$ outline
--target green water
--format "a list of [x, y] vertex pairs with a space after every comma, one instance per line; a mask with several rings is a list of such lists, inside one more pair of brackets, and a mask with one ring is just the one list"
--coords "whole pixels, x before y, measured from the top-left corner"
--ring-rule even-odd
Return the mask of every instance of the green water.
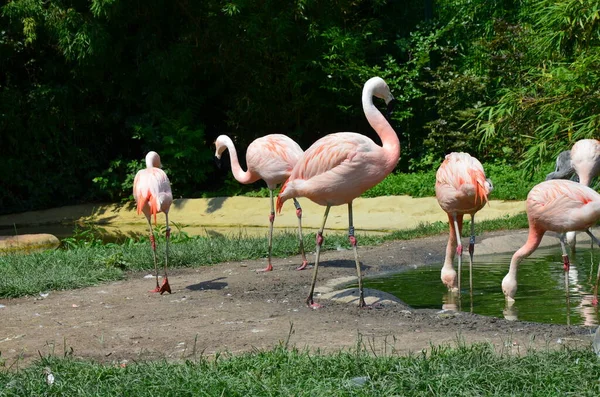
[[456, 293], [450, 293], [440, 280], [441, 264], [421, 267], [403, 272], [379, 278], [365, 279], [365, 287], [378, 289], [392, 294], [414, 308], [448, 309], [465, 311], [483, 315], [518, 320], [546, 323], [580, 325], [598, 325], [598, 307], [592, 306], [591, 301], [598, 263], [600, 259], [600, 249], [591, 250], [585, 243], [579, 243], [575, 257], [571, 255], [571, 268], [569, 274], [569, 305], [567, 301], [564, 286], [564, 273], [560, 247], [540, 249], [520, 264], [518, 275], [518, 288], [514, 304], [507, 309], [501, 287], [501, 281], [507, 272], [512, 254], [504, 254], [483, 256], [475, 254], [473, 270], [473, 286], [472, 309], [469, 291], [468, 254], [463, 255], [462, 295], [459, 301]]

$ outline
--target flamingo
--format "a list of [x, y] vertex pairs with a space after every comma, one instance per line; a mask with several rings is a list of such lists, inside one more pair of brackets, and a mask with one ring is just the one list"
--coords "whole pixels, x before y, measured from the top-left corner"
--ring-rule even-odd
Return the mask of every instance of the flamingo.
[[[275, 217], [274, 199], [273, 192], [275, 188], [289, 177], [294, 166], [302, 155], [303, 151], [297, 143], [285, 135], [279, 134], [270, 134], [255, 140], [247, 147], [246, 158], [248, 170], [244, 172], [239, 163], [236, 149], [231, 139], [225, 135], [221, 135], [215, 140], [216, 151], [215, 156], [219, 161], [223, 152], [228, 149], [230, 153], [231, 168], [235, 179], [242, 184], [249, 184], [261, 179], [265, 181], [270, 192], [271, 210], [269, 218], [270, 224], [268, 239], [268, 263], [266, 268], [258, 271], [272, 271], [273, 267], [271, 262], [273, 226]], [[304, 252], [302, 232], [302, 208], [295, 198], [294, 201], [299, 227], [299, 242], [302, 259], [302, 265], [296, 270], [304, 270], [308, 264]]]
[[[134, 178], [133, 194], [137, 204], [137, 210], [138, 214], [143, 213], [148, 221], [150, 233], [150, 241], [153, 255], [156, 279], [156, 288], [151, 292], [158, 292], [162, 295], [165, 292], [172, 293], [168, 280], [167, 274], [170, 232], [168, 217], [168, 213], [173, 200], [169, 179], [166, 174], [160, 167], [162, 166], [159, 155], [155, 151], [150, 151], [145, 157], [146, 168], [139, 171]], [[160, 212], [164, 212], [166, 221], [166, 240], [164, 274], [164, 280], [162, 286], [159, 286], [156, 250], [156, 243], [152, 227], [151, 218], [153, 216], [156, 225], [156, 215]]]
[[[453, 152], [447, 155], [437, 171], [435, 189], [438, 202], [441, 208], [448, 214], [450, 231], [446, 252], [445, 261], [441, 271], [442, 282], [451, 290], [457, 289], [460, 293], [460, 278], [462, 263], [462, 250], [461, 235], [464, 215], [468, 213], [471, 217], [471, 234], [469, 246], [470, 262], [470, 288], [472, 292], [472, 266], [475, 240], [474, 225], [474, 214], [481, 209], [488, 200], [488, 196], [493, 188], [491, 180], [486, 178], [482, 164], [474, 157], [466, 153]], [[458, 256], [458, 287], [457, 284], [457, 274], [453, 267], [455, 251]]]
[[378, 145], [366, 136], [357, 133], [345, 132], [330, 134], [316, 141], [305, 153], [294, 167], [290, 176], [282, 187], [277, 199], [277, 211], [280, 212], [285, 201], [297, 197], [306, 197], [318, 204], [326, 207], [321, 226], [316, 237], [316, 256], [311, 287], [305, 304], [315, 309], [322, 307], [314, 302], [313, 297], [317, 274], [321, 247], [324, 240], [323, 233], [328, 214], [332, 206], [347, 204], [349, 221], [349, 241], [353, 247], [359, 286], [359, 307], [365, 307], [361, 273], [357, 250], [357, 241], [354, 235], [352, 204], [353, 199], [380, 182], [395, 168], [400, 156], [400, 143], [395, 131], [373, 103], [373, 96], [383, 99], [390, 110], [393, 97], [389, 88], [381, 77], [373, 77], [365, 83], [362, 93], [362, 105], [367, 120], [380, 137], [383, 146]]
[[[507, 301], [512, 304], [517, 290], [517, 272], [519, 263], [525, 258], [532, 254], [539, 245], [546, 231], [558, 232], [563, 254], [564, 271], [568, 273], [570, 264], [565, 245], [565, 232], [570, 231], [585, 231], [599, 247], [600, 242], [589, 229], [600, 219], [600, 194], [583, 184], [567, 180], [551, 180], [540, 183], [532, 188], [527, 197], [526, 208], [529, 224], [529, 232], [527, 242], [512, 255], [509, 271], [502, 281], [502, 289]], [[600, 279], [600, 269], [595, 283], [593, 303], [598, 304], [598, 286]], [[565, 284], [568, 289], [568, 278], [565, 274]]]
[[[600, 141], [593, 139], [582, 139], [575, 142], [570, 151], [563, 152], [558, 156], [556, 168], [555, 172], [547, 175], [546, 180], [562, 178], [566, 178], [573, 172], [578, 176], [579, 182], [590, 187], [593, 178], [600, 174]], [[576, 244], [576, 234], [573, 230], [566, 234], [566, 241], [573, 251]], [[565, 153], [569, 153], [570, 163], [567, 159]]]

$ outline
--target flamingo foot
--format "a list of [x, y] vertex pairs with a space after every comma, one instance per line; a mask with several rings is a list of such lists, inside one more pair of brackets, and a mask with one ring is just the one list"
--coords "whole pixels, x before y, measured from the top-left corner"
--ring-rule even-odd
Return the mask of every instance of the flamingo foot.
[[303, 261], [301, 266], [295, 269], [298, 271], [300, 271], [306, 269], [308, 266], [308, 261], [304, 260], [306, 261]]
[[598, 299], [597, 295], [596, 297], [595, 295], [592, 300], [592, 304], [593, 306], [597, 306], [599, 302]]
[[306, 305], [310, 308], [315, 309], [319, 309], [323, 307], [323, 306], [319, 304], [314, 302], [311, 294], [306, 300]]
[[268, 264], [268, 266], [264, 269], [259, 269], [255, 271], [257, 272], [268, 272], [273, 271], [273, 267], [272, 264]]
[[164, 282], [158, 290], [157, 292], [160, 292], [161, 295], [166, 292], [167, 292], [170, 294], [172, 293], [171, 290], [168, 280], [169, 279], [165, 276]]
[[151, 290], [148, 291], [152, 293], [156, 293], [160, 292], [161, 288], [161, 287], [157, 285], [155, 289]]
[[562, 256], [563, 262], [563, 268], [565, 272], [568, 272], [570, 268], [570, 263], [568, 255], [564, 255]]

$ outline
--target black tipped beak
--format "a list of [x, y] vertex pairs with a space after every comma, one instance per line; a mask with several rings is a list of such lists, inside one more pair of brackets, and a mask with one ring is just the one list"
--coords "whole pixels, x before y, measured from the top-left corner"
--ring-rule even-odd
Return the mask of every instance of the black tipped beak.
[[387, 105], [387, 118], [390, 119], [391, 119], [391, 114], [395, 105], [396, 101], [393, 97], [392, 99]]
[[221, 164], [221, 159], [220, 159], [215, 156], [214, 155], [214, 159], [216, 166], [220, 169], [221, 169], [222, 163]]

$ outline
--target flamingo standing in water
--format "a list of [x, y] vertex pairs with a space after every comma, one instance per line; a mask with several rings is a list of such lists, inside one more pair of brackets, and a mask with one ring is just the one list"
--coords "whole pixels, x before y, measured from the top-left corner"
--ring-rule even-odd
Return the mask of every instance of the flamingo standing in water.
[[362, 103], [365, 116], [382, 141], [383, 146], [379, 146], [366, 136], [357, 133], [345, 132], [330, 134], [316, 141], [304, 154], [293, 169], [289, 178], [282, 187], [277, 199], [277, 209], [279, 213], [285, 201], [297, 197], [306, 197], [318, 204], [326, 207], [322, 223], [316, 238], [316, 256], [311, 287], [305, 303], [313, 309], [321, 306], [314, 303], [313, 296], [316, 280], [325, 224], [331, 206], [347, 204], [349, 220], [349, 239], [354, 251], [359, 288], [359, 307], [365, 307], [361, 273], [357, 250], [357, 241], [354, 235], [352, 204], [353, 199], [380, 182], [395, 168], [400, 156], [400, 143], [395, 131], [373, 103], [373, 96], [383, 99], [389, 107], [394, 98], [384, 80], [374, 76], [365, 83], [362, 93]]
[[[570, 264], [565, 244], [565, 232], [570, 231], [584, 231], [591, 237], [594, 242], [600, 246], [600, 242], [589, 230], [600, 218], [600, 194], [583, 184], [565, 180], [549, 180], [534, 186], [527, 196], [526, 208], [529, 224], [529, 232], [527, 241], [512, 257], [508, 274], [504, 278], [502, 282], [502, 290], [508, 302], [513, 302], [517, 289], [517, 271], [519, 263], [525, 258], [532, 254], [539, 245], [546, 231], [552, 231], [560, 233], [560, 241], [563, 254], [564, 271], [568, 273]], [[598, 304], [598, 286], [600, 279], [600, 271], [597, 277], [594, 293], [593, 303]], [[565, 282], [568, 295], [568, 275], [565, 273]]]
[[[270, 134], [255, 140], [247, 147], [246, 158], [248, 170], [244, 172], [240, 165], [235, 147], [231, 139], [225, 135], [221, 135], [215, 140], [216, 150], [215, 156], [219, 161], [224, 150], [229, 149], [232, 172], [236, 180], [243, 184], [250, 184], [261, 179], [265, 181], [270, 192], [271, 210], [269, 218], [270, 224], [268, 239], [268, 263], [266, 268], [258, 271], [273, 271], [271, 260], [273, 227], [275, 216], [274, 199], [273, 192], [275, 188], [289, 177], [294, 166], [302, 155], [303, 151], [297, 143], [287, 136], [280, 134]], [[302, 265], [296, 269], [301, 270], [306, 268], [308, 263], [305, 256], [302, 233], [302, 209], [298, 201], [294, 198], [299, 227], [299, 233], [300, 249], [302, 257]]]
[[[137, 204], [137, 210], [138, 214], [143, 213], [147, 219], [150, 231], [150, 240], [154, 261], [156, 280], [156, 288], [151, 292], [160, 292], [161, 296], [165, 291], [171, 293], [167, 275], [169, 244], [171, 230], [169, 226], [168, 213], [173, 200], [169, 179], [166, 174], [161, 168], [160, 156], [155, 151], [150, 151], [146, 156], [146, 169], [139, 170], [134, 179], [133, 194]], [[156, 243], [152, 227], [151, 218], [153, 216], [156, 225], [156, 215], [160, 212], [164, 212], [166, 221], [166, 240], [164, 272], [164, 280], [162, 286], [159, 286], [156, 250]]]
[[[546, 180], [553, 179], [567, 179], [573, 172], [577, 174], [580, 183], [590, 187], [593, 178], [600, 174], [600, 141], [593, 139], [582, 139], [575, 142], [570, 151], [562, 152], [558, 157], [555, 172], [547, 175]], [[573, 230], [566, 234], [566, 240], [571, 249], [575, 250], [576, 240], [576, 234]]]
[[[474, 216], [485, 204], [488, 200], [488, 196], [493, 188], [491, 181], [486, 178], [482, 164], [475, 158], [466, 153], [458, 153], [454, 152], [447, 155], [437, 171], [435, 189], [438, 202], [440, 206], [448, 215], [449, 220], [450, 234], [446, 250], [445, 261], [441, 271], [442, 282], [450, 289], [456, 289], [460, 292], [460, 280], [462, 261], [462, 250], [461, 235], [464, 215], [468, 213], [471, 217], [471, 234], [469, 246], [470, 262], [470, 288], [472, 292], [472, 266], [475, 240], [474, 225]], [[455, 251], [458, 256], [458, 284], [457, 281], [457, 274], [453, 267]]]

